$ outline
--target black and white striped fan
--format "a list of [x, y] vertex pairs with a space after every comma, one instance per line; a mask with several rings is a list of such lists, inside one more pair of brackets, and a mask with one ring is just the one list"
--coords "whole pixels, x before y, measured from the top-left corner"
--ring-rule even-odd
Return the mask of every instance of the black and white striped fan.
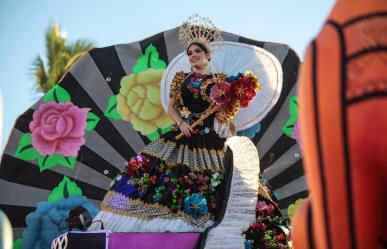
[[[157, 90], [149, 85], [152, 80], [160, 78], [167, 64], [185, 49], [178, 42], [178, 27], [137, 42], [122, 44], [91, 50], [66, 73], [58, 86], [23, 113], [16, 121], [2, 156], [0, 172], [0, 209], [4, 211], [11, 221], [14, 230], [15, 238], [22, 238], [22, 232], [27, 227], [26, 216], [36, 211], [39, 202], [59, 203], [70, 196], [84, 196], [91, 203], [98, 207], [111, 181], [130, 158], [140, 151], [149, 142], [168, 130], [169, 121], [158, 114], [156, 110], [162, 110], [161, 103], [156, 100]], [[282, 89], [275, 105], [267, 113], [260, 123], [260, 130], [251, 138], [257, 146], [260, 158], [261, 171], [279, 197], [280, 209], [285, 212], [288, 205], [308, 195], [302, 167], [302, 156], [297, 142], [284, 132], [284, 126], [293, 126], [294, 122], [287, 123], [293, 118], [289, 111], [289, 106], [297, 92], [297, 76], [300, 60], [294, 51], [286, 45], [277, 43], [256, 41], [223, 31], [222, 35], [225, 41], [252, 45], [264, 49], [276, 57], [282, 67], [283, 78]], [[65, 106], [68, 101], [77, 109], [87, 108], [87, 126], [83, 135], [84, 142], [76, 155], [46, 155], [35, 149], [31, 141], [34, 137], [30, 124], [35, 117], [34, 113], [48, 103]], [[125, 107], [120, 106], [119, 93], [130, 103]], [[124, 81], [128, 87], [126, 93], [119, 90]], [[126, 107], [131, 114], [123, 115]], [[132, 76], [142, 73], [142, 77]], [[150, 105], [151, 111], [145, 111]], [[149, 98], [147, 102], [142, 98]]]

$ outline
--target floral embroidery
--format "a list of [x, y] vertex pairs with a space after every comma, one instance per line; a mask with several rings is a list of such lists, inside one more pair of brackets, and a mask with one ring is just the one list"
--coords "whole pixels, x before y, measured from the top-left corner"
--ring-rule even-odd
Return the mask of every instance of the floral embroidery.
[[172, 185], [173, 184], [172, 179], [176, 177], [173, 176], [175, 175], [164, 173], [160, 175], [159, 180], [160, 184], [166, 187], [168, 187]]
[[165, 189], [165, 187], [163, 186], [159, 186], [161, 187], [157, 187], [155, 190], [156, 194], [154, 195], [153, 196], [154, 201], [157, 202], [161, 200], [163, 195], [163, 193]]
[[204, 129], [201, 129], [199, 133], [202, 135], [208, 134], [210, 130], [209, 127], [205, 127]]
[[184, 210], [186, 213], [191, 215], [195, 217], [196, 218], [203, 216], [208, 213], [207, 202], [207, 200], [199, 195], [200, 194], [193, 194], [191, 195], [186, 197], [184, 201]]
[[191, 80], [187, 87], [192, 93], [193, 91], [193, 94], [194, 98], [198, 98], [199, 96], [199, 92], [201, 88], [202, 84], [198, 79], [194, 80]]
[[208, 127], [202, 127], [200, 128], [201, 127], [193, 129], [193, 132], [191, 133], [196, 134], [205, 135], [209, 133], [210, 132], [210, 128]]
[[160, 162], [153, 166], [150, 165], [150, 159], [143, 155], [138, 155], [129, 160], [127, 168], [126, 166], [121, 174], [115, 178], [112, 190], [132, 199], [142, 199], [149, 200], [149, 194], [154, 203], [159, 203], [168, 207], [171, 211], [176, 212], [182, 211], [196, 219], [200, 218], [210, 212], [216, 212], [220, 205], [217, 195], [218, 187], [224, 178], [222, 173], [200, 172], [181, 171], [181, 168], [177, 168], [173, 165], [168, 165], [164, 162]]
[[139, 155], [129, 161], [128, 164], [128, 175], [130, 176], [137, 177], [142, 176], [145, 172], [149, 172], [149, 163], [150, 163], [149, 159], [141, 155]]
[[189, 118], [191, 115], [191, 113], [188, 108], [184, 106], [180, 111], [180, 116], [184, 118]]
[[[182, 119], [190, 125], [194, 122], [195, 118], [196, 118], [200, 117], [201, 113], [200, 115], [190, 112], [188, 108], [186, 107], [182, 107], [184, 108], [180, 109], [180, 115]], [[203, 126], [204, 124], [202, 121], [198, 126], [198, 128], [193, 129], [193, 134], [197, 134], [204, 135], [208, 134], [210, 132], [210, 128], [209, 127], [205, 127]]]
[[220, 204], [216, 196], [217, 188], [221, 183], [224, 177], [222, 173], [198, 172], [190, 172], [183, 171], [179, 174], [180, 169], [173, 165], [168, 165], [164, 162], [160, 162], [154, 166], [150, 167], [150, 159], [143, 155], [138, 155], [129, 160], [128, 165], [119, 176], [117, 176], [112, 187], [113, 190], [133, 199], [144, 198], [148, 199], [147, 194], [151, 193], [151, 198], [153, 202], [168, 206], [174, 212], [183, 211], [196, 219], [201, 217], [209, 212], [214, 212], [219, 208]]
[[214, 188], [218, 186], [221, 182], [223, 179], [223, 175], [219, 174], [221, 173], [215, 172], [217, 173], [212, 174], [211, 183], [211, 187]]
[[187, 89], [193, 93], [193, 97], [196, 99], [202, 96], [202, 99], [208, 100], [204, 97], [206, 96], [205, 90], [208, 85], [211, 81], [211, 75], [203, 75], [199, 73], [193, 72], [190, 80], [187, 86]]
[[131, 177], [126, 175], [122, 175], [119, 179], [117, 176], [117, 181], [114, 186], [113, 184], [113, 189], [117, 192], [118, 192], [130, 198], [137, 198], [138, 196], [138, 192], [137, 188], [131, 181]]

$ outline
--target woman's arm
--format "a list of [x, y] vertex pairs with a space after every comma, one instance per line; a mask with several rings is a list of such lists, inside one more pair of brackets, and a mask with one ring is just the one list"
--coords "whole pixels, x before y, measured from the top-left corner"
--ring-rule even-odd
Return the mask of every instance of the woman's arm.
[[175, 109], [175, 100], [174, 98], [170, 98], [169, 100], [168, 109], [168, 114], [171, 119], [178, 125], [181, 131], [186, 137], [190, 137], [193, 130], [188, 123], [181, 119], [180, 115], [178, 113]]

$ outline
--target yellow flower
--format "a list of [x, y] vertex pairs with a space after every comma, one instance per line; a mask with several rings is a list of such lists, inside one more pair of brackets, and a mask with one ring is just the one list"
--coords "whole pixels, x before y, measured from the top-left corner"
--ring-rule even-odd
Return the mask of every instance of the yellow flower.
[[149, 135], [156, 131], [159, 128], [163, 129], [172, 124], [172, 121], [164, 111], [161, 105], [160, 98], [160, 83], [164, 70], [165, 69], [156, 69], [150, 68], [136, 74], [132, 74], [125, 76], [121, 79], [121, 87], [118, 95], [117, 96], [117, 110], [123, 120], [131, 122], [134, 129], [145, 135]]

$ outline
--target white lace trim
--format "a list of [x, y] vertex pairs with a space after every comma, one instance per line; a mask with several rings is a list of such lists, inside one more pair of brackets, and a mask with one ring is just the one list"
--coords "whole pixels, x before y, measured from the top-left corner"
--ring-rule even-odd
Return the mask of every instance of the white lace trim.
[[[193, 226], [187, 223], [180, 219], [167, 219], [155, 218], [151, 220], [145, 220], [134, 217], [116, 214], [106, 211], [100, 211], [94, 219], [94, 221], [98, 220], [102, 220], [104, 224], [105, 229], [114, 232], [145, 232], [143, 233], [152, 232], [202, 232], [209, 226], [213, 225], [213, 221], [209, 220], [203, 227], [199, 227]], [[100, 230], [101, 223], [94, 222], [89, 228], [88, 231], [95, 231]]]
[[233, 160], [234, 162], [230, 193], [224, 217], [220, 224], [209, 231], [206, 242], [205, 249], [235, 249], [244, 248], [244, 243], [245, 239], [241, 232], [245, 231], [255, 220], [256, 212], [255, 212], [257, 201], [258, 180], [259, 168], [259, 160], [257, 150], [251, 140], [246, 137], [230, 137], [226, 142], [233, 152]]
[[231, 122], [219, 122], [217, 118], [214, 118], [214, 123], [213, 128], [216, 133], [222, 138], [228, 138], [236, 135], [236, 130], [234, 124]]

